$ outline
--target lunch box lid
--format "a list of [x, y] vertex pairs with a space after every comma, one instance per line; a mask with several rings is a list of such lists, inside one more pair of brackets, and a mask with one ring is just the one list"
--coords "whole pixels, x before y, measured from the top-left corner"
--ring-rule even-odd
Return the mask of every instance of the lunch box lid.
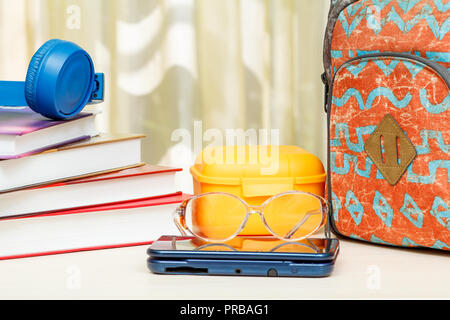
[[292, 189], [297, 185], [324, 183], [326, 180], [326, 175], [323, 163], [317, 156], [297, 146], [222, 146], [207, 148], [199, 155], [194, 166], [191, 167], [191, 173], [198, 182], [206, 184], [229, 185], [229, 186], [246, 185], [247, 187], [264, 188], [268, 185], [282, 185], [287, 186], [292, 185]]

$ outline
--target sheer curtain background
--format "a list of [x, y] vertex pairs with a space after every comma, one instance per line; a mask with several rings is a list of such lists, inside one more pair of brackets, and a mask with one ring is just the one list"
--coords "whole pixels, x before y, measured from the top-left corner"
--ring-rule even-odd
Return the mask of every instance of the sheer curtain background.
[[[314, 153], [326, 161], [326, 119], [323, 109], [323, 87], [321, 83], [323, 37], [330, 0], [13, 0], [0, 0], [0, 79], [24, 80], [29, 60], [37, 48], [50, 38], [60, 38], [76, 42], [92, 55], [97, 72], [105, 72], [107, 81], [106, 102], [100, 106], [102, 113], [98, 121], [99, 130], [113, 132], [145, 133], [148, 137], [144, 142], [143, 158], [149, 163], [179, 166], [188, 169], [195, 157], [194, 138], [210, 129], [224, 130], [231, 129], [280, 129], [280, 143], [298, 145]], [[193, 135], [190, 143], [177, 139], [176, 130], [184, 128]], [[186, 169], [180, 184], [188, 190], [190, 186], [189, 173]]]

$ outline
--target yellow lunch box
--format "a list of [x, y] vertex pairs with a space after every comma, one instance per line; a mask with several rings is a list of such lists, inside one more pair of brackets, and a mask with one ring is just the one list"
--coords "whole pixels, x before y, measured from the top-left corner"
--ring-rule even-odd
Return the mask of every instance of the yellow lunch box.
[[[319, 158], [311, 153], [299, 147], [293, 146], [222, 146], [207, 148], [199, 155], [194, 166], [190, 169], [194, 182], [194, 195], [209, 193], [224, 192], [237, 196], [252, 206], [260, 206], [268, 199], [279, 194], [290, 191], [301, 191], [311, 193], [323, 197], [325, 192], [326, 174], [323, 164]], [[268, 231], [258, 216], [251, 216], [241, 235], [269, 235]], [[208, 212], [202, 212], [201, 215], [208, 215]]]

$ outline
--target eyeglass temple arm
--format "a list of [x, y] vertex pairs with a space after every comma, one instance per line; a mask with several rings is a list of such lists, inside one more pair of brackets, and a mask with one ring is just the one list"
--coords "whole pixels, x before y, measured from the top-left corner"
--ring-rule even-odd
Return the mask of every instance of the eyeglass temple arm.
[[290, 239], [310, 217], [314, 215], [320, 214], [320, 212], [315, 211], [311, 211], [307, 213], [306, 213], [305, 217], [288, 233], [287, 233], [285, 237], [286, 239]]
[[180, 207], [176, 209], [173, 214], [173, 218], [176, 226], [180, 232], [182, 236], [188, 236], [184, 229], [181, 225], [179, 221], [181, 215], [184, 211], [182, 207]]
[[[324, 216], [326, 217], [325, 230], [324, 228], [325, 236], [327, 239], [331, 239], [332, 237], [331, 221], [330, 220], [329, 212], [328, 210], [324, 208]], [[329, 208], [332, 208], [330, 205]]]

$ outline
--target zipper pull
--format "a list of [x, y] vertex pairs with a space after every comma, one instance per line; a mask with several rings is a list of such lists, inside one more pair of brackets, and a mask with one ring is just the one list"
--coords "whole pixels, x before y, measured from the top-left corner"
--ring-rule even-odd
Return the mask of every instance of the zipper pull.
[[326, 113], [328, 113], [329, 94], [330, 87], [328, 81], [326, 74], [327, 73], [323, 73], [321, 76], [321, 79], [325, 87], [324, 107], [325, 114]]

